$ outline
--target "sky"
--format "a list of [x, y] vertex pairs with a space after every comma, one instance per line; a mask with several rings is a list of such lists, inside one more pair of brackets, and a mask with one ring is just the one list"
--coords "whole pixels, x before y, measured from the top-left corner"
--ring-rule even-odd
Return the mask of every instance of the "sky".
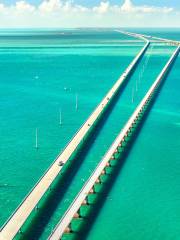
[[180, 27], [180, 0], [159, 0], [161, 1], [154, 0], [148, 1], [150, 0], [0, 0], [0, 28], [61, 28], [84, 27]]

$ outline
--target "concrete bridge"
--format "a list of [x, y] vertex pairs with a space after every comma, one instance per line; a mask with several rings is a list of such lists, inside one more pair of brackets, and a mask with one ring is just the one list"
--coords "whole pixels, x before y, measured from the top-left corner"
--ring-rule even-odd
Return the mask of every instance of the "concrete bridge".
[[146, 44], [130, 64], [110, 90], [87, 120], [78, 131], [67, 145], [61, 154], [57, 158], [30, 192], [25, 198], [8, 220], [4, 225], [0, 231], [0, 240], [10, 240], [14, 238], [18, 233], [21, 233], [21, 229], [23, 225], [26, 221], [32, 212], [38, 205], [40, 201], [48, 190], [49, 190], [51, 185], [60, 173], [64, 166], [76, 151], [83, 145], [84, 139], [88, 137], [88, 135], [93, 129], [98, 120], [103, 114], [108, 107], [110, 103], [113, 99], [120, 89], [122, 85], [130, 74], [134, 69], [141, 58], [147, 49], [150, 43], [146, 38], [140, 35], [133, 34], [134, 37], [142, 39]]
[[125, 34], [132, 37], [137, 37], [138, 39], [138, 37], [142, 39], [147, 39], [151, 40], [151, 43], [154, 39], [154, 41], [163, 42], [169, 45], [176, 46], [180, 46], [180, 41], [173, 40], [164, 38], [157, 37], [149, 35], [136, 33], [129, 32], [120, 30], [116, 30], [116, 31], [121, 33], [124, 34]]
[[74, 218], [81, 218], [80, 209], [82, 205], [88, 205], [88, 195], [95, 193], [95, 189], [94, 187], [96, 183], [101, 184], [101, 176], [106, 174], [106, 167], [111, 166], [111, 162], [115, 159], [118, 152], [123, 147], [123, 143], [127, 141], [127, 136], [131, 133], [147, 110], [150, 104], [154, 97], [155, 93], [158, 88], [178, 55], [180, 50], [180, 45], [175, 51], [159, 75], [146, 94], [130, 118], [127, 122], [122, 130], [111, 146], [102, 160], [96, 168], [75, 199], [58, 224], [49, 238], [49, 240], [57, 240], [61, 239], [64, 233], [72, 233], [71, 223]]

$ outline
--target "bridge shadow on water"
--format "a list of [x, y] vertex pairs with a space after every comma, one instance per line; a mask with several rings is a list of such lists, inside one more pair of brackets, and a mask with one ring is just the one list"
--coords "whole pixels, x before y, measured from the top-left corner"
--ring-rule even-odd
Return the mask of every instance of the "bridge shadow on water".
[[[40, 238], [44, 230], [51, 218], [54, 212], [57, 210], [58, 206], [66, 192], [83, 161], [85, 158], [98, 134], [102, 131], [103, 127], [109, 116], [112, 110], [116, 105], [117, 101], [120, 97], [121, 93], [127, 84], [130, 77], [133, 74], [135, 67], [128, 78], [122, 85], [117, 93], [109, 104], [109, 107], [104, 110], [104, 114], [100, 118], [78, 152], [69, 162], [68, 167], [66, 167], [64, 172], [56, 179], [56, 183], [53, 185], [52, 190], [48, 193], [40, 207], [29, 222], [23, 233], [19, 239], [35, 240]], [[132, 148], [132, 144], [138, 136], [140, 131], [137, 130], [142, 126], [148, 115], [151, 108], [155, 101], [155, 96], [151, 101], [150, 105], [140, 121], [133, 136], [129, 139], [128, 143], [116, 166], [113, 170], [113, 173], [106, 183], [98, 195], [97, 200], [84, 222], [89, 224], [82, 224], [76, 236], [78, 236], [77, 239], [84, 239], [87, 237], [91, 227], [100, 210], [104, 204], [104, 199], [106, 199], [113, 185], [121, 171], [126, 159]], [[158, 90], [162, 87], [162, 83]], [[81, 238], [78, 237], [80, 233]]]
[[[69, 163], [65, 165], [65, 169], [62, 174], [59, 175], [55, 181], [51, 190], [40, 202], [38, 206], [38, 210], [34, 210], [34, 212], [29, 218], [24, 225], [22, 229], [22, 233], [17, 235], [17, 239], [26, 240], [24, 239], [31, 240], [35, 240], [39, 239], [51, 218], [53, 214], [57, 209], [59, 204], [63, 198], [66, 192], [83, 161], [90, 150], [91, 146], [92, 146], [94, 141], [98, 135], [103, 129], [103, 127], [108, 119], [112, 110], [120, 99], [121, 98], [121, 94], [124, 89], [129, 82], [129, 80], [133, 74], [144, 54], [138, 59], [136, 64], [124, 81], [117, 92], [104, 110], [104, 113], [101, 115], [86, 139], [85, 139], [82, 147], [80, 148], [72, 159], [70, 159]], [[61, 216], [58, 217], [61, 218]]]
[[[113, 186], [117, 180], [125, 163], [127, 158], [131, 151], [133, 147], [133, 141], [134, 143], [137, 139], [140, 133], [140, 131], [144, 124], [152, 108], [156, 101], [159, 96], [158, 94], [160, 91], [173, 65], [172, 63], [172, 65], [167, 72], [167, 74], [164, 78], [159, 87], [155, 92], [153, 97], [146, 111], [140, 120], [139, 120], [134, 132], [131, 137], [129, 137], [125, 147], [124, 146], [123, 153], [117, 159], [117, 163], [113, 169], [112, 173], [109, 176], [106, 182], [103, 186], [100, 192], [96, 193], [96, 202], [90, 205], [92, 205], [90, 210], [87, 215], [87, 216], [83, 217], [84, 223], [82, 220], [82, 222], [79, 226], [78, 230], [74, 232], [73, 236], [74, 237], [69, 239], [78, 240], [85, 240], [87, 237], [92, 227], [92, 226], [95, 222], [95, 220], [99, 214], [105, 203]], [[67, 238], [62, 238], [65, 239]]]
[[[70, 159], [69, 163], [65, 165], [65, 169], [62, 174], [57, 177], [56, 182], [51, 189], [38, 206], [38, 210], [34, 210], [34, 213], [30, 217], [25, 224], [24, 228], [22, 228], [22, 234], [18, 235], [18, 239], [36, 240], [39, 239], [51, 218], [53, 214], [57, 209], [59, 204], [63, 198], [68, 188], [71, 184], [73, 179], [82, 163], [86, 157], [97, 136], [98, 136], [103, 129], [103, 127], [108, 119], [113, 108], [114, 108], [121, 97], [120, 95], [127, 84], [130, 77], [133, 74], [134, 70], [133, 70], [124, 83], [123, 83], [118, 91], [108, 105], [108, 106], [91, 131], [86, 139], [84, 140], [83, 145], [77, 152], [74, 157]], [[59, 220], [60, 218], [62, 216], [59, 216]]]
[[[113, 169], [112, 173], [108, 175], [108, 179], [107, 180], [103, 186], [100, 192], [96, 193], [97, 194], [96, 198], [96, 202], [92, 205], [91, 209], [87, 216], [84, 218], [84, 222], [80, 225], [78, 230], [75, 234], [73, 239], [76, 240], [85, 240], [88, 235], [91, 228], [104, 205], [106, 201], [113, 186], [117, 180], [125, 163], [127, 158], [131, 151], [133, 147], [133, 143], [138, 137], [140, 133], [140, 131], [138, 131], [146, 120], [148, 113], [146, 113], [141, 121], [137, 127], [133, 135], [128, 140], [128, 144], [127, 142], [125, 147], [124, 145], [123, 152], [120, 157], [117, 157], [117, 162], [113, 168]], [[78, 237], [81, 236], [81, 238]]]

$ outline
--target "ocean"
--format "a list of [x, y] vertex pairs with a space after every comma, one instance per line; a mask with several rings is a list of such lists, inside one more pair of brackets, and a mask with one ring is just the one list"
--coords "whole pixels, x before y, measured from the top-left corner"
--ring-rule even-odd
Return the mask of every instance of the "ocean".
[[[0, 32], [0, 70], [1, 74], [0, 89], [1, 96], [0, 107], [0, 136], [1, 140], [0, 151], [0, 177], [0, 208], [5, 210], [0, 212], [0, 224], [4, 223], [63, 148], [98, 104], [108, 90], [144, 45], [144, 43], [125, 36], [112, 30], [88, 29], [57, 29], [55, 30], [23, 30], [15, 31], [5, 30]], [[178, 58], [165, 83], [126, 160], [105, 200], [99, 213], [86, 237], [88, 239], [160, 239], [177, 239], [178, 233], [178, 217], [179, 193], [178, 188], [179, 131], [180, 115], [179, 110], [180, 103], [178, 92], [179, 60]], [[150, 47], [114, 104], [100, 124], [92, 137], [87, 143], [85, 150], [80, 154], [76, 168], [70, 173], [68, 181], [61, 183], [49, 205], [54, 206], [43, 210], [42, 214], [36, 219], [36, 228], [32, 227], [30, 232], [25, 235], [23, 239], [46, 239], [84, 183], [103, 156], [148, 89], [163, 67], [175, 48], [170, 46], [154, 43]], [[178, 39], [180, 32], [176, 31], [160, 30], [158, 36]], [[38, 132], [38, 151], [35, 147], [36, 128]], [[62, 114], [62, 127], [59, 123], [59, 112], [61, 108]], [[132, 89], [136, 91], [134, 103], [132, 103]], [[76, 112], [76, 95], [78, 95], [78, 109]], [[147, 67], [142, 73], [143, 66]], [[103, 229], [106, 224], [110, 227]]]

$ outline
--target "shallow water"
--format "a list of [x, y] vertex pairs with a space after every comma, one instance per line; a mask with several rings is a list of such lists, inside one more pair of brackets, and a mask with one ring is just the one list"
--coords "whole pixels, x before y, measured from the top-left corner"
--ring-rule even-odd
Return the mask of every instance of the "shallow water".
[[[109, 42], [115, 38], [120, 39], [124, 39], [123, 35], [107, 31], [109, 32], [97, 35], [97, 40], [95, 38], [95, 33], [80, 32], [77, 34], [73, 32], [67, 37], [66, 43], [69, 47], [63, 47], [65, 37], [59, 37], [55, 36], [55, 41], [58, 41], [58, 47], [54, 48], [48, 47], [39, 47], [36, 33], [32, 35], [28, 31], [28, 36], [24, 37], [24, 34], [18, 35], [18, 40], [14, 36], [9, 37], [9, 41], [6, 37], [0, 37], [1, 46], [6, 43], [6, 48], [0, 47], [0, 71], [1, 75], [0, 88], [0, 94], [1, 98], [0, 105], [0, 136], [1, 140], [0, 151], [0, 162], [2, 167], [0, 169], [0, 208], [6, 210], [0, 213], [0, 223], [2, 224], [26, 195], [62, 149], [86, 119], [102, 98], [126, 67], [142, 46], [137, 44], [125, 47], [120, 44], [114, 49], [114, 46], [110, 47], [104, 47], [100, 42], [108, 39]], [[38, 152], [35, 148], [35, 131], [38, 127]], [[62, 108], [62, 114], [63, 126], [59, 127], [59, 108]], [[79, 108], [77, 113], [75, 109], [75, 97], [78, 92], [78, 102]], [[54, 35], [50, 34], [51, 38], [47, 37], [48, 45], [53, 43]], [[21, 48], [17, 48], [16, 45], [23, 41]], [[44, 45], [44, 34], [41, 38], [42, 45]], [[71, 46], [72, 41], [76, 42], [76, 47]], [[92, 47], [86, 45], [91, 43]], [[83, 41], [80, 47], [78, 44]]]
[[[86, 239], [91, 240], [101, 239], [144, 240], [156, 239], [158, 240], [163, 239], [167, 240], [172, 239], [179, 239], [180, 195], [179, 187], [180, 165], [179, 161], [180, 137], [180, 129], [179, 125], [180, 119], [180, 106], [179, 89], [180, 85], [179, 78], [180, 73], [179, 69], [180, 63], [179, 57], [165, 82], [165, 83], [150, 113], [141, 130], [139, 135], [134, 144], [113, 186], [104, 202], [98, 216], [94, 219], [94, 223]], [[107, 231], [103, 226], [108, 226]]]
[[[0, 38], [1, 47], [0, 52], [0, 70], [1, 74], [0, 89], [1, 94], [0, 109], [1, 113], [0, 118], [0, 135], [1, 139], [0, 156], [1, 167], [0, 172], [0, 207], [6, 210], [0, 213], [0, 223], [3, 223], [32, 187], [76, 131], [89, 115], [115, 81], [142, 47], [142, 42], [126, 43], [120, 41], [133, 40], [113, 31], [101, 32], [93, 31], [87, 32], [66, 30], [68, 35], [60, 34], [50, 32], [45, 38], [42, 32], [39, 37], [34, 33], [22, 34], [16, 33], [17, 36]], [[167, 60], [174, 48], [170, 47], [157, 45], [150, 48], [133, 75], [107, 120], [104, 124], [102, 131], [97, 131], [99, 137], [91, 143], [89, 151], [82, 159], [82, 163], [79, 170], [75, 175], [72, 183], [69, 187], [45, 226], [39, 223], [39, 229], [32, 233], [30, 239], [46, 239], [57, 222], [110, 145], [140, 100]], [[98, 218], [88, 239], [101, 239], [102, 230], [99, 225], [104, 226], [102, 216], [99, 222]], [[174, 104], [173, 100], [157, 110], [159, 111], [169, 112], [171, 119], [174, 112], [171, 108]], [[132, 105], [132, 88], [136, 88], [136, 80], [138, 80], [138, 90], [135, 95], [135, 101]], [[62, 108], [63, 126], [59, 127], [59, 108]], [[139, 75], [148, 57], [149, 61], [147, 67], [139, 80]], [[38, 127], [38, 152], [35, 148], [35, 131]], [[75, 111], [75, 98], [77, 92], [79, 111]], [[110, 214], [106, 208], [100, 213]], [[175, 119], [175, 126], [178, 127], [179, 119]], [[118, 236], [122, 236], [120, 230]], [[108, 236], [107, 231], [103, 234]]]

